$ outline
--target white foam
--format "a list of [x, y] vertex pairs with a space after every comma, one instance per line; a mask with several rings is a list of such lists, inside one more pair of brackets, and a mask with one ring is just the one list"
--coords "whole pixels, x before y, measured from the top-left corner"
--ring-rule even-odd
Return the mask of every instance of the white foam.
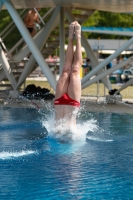
[[90, 140], [101, 142], [113, 142], [113, 140], [111, 139], [103, 139], [96, 137], [90, 136], [85, 137]]
[[[57, 127], [55, 128], [54, 120], [54, 116], [51, 116], [50, 118], [42, 122], [43, 126], [45, 126], [48, 132], [48, 135], [51, 137], [64, 141], [73, 141], [80, 140], [85, 141], [86, 137], [86, 135], [88, 132], [89, 131], [93, 132], [97, 130], [98, 129], [97, 122], [97, 121], [92, 119], [84, 122], [78, 122], [76, 126], [68, 126], [70, 127], [66, 129], [66, 126], [63, 126], [62, 123]], [[64, 121], [64, 125], [65, 123], [65, 119], [63, 119]]]
[[36, 152], [34, 151], [29, 150], [25, 151], [24, 150], [20, 152], [4, 152], [6, 151], [0, 152], [0, 159], [3, 160], [15, 158], [25, 156], [32, 154], [33, 154]]

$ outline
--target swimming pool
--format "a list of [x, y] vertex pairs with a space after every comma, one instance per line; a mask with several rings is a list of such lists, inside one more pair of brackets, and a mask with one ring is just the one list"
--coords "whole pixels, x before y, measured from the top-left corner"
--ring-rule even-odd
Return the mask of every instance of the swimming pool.
[[81, 199], [85, 200], [92, 199], [96, 200], [101, 199], [133, 199], [133, 125], [132, 121], [133, 115], [129, 114], [99, 113], [97, 112], [91, 113], [81, 110], [78, 120], [78, 130], [87, 134], [85, 140], [77, 140], [65, 143], [61, 143], [54, 138], [49, 136], [52, 115], [50, 110], [43, 110], [39, 111], [31, 108], [1, 108], [0, 111], [0, 190], [0, 199], [18, 199], [38, 200], [45, 199], [49, 200], [62, 199]]

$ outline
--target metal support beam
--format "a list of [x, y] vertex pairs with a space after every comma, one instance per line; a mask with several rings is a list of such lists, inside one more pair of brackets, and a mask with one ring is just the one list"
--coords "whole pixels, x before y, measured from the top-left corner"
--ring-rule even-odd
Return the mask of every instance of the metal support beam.
[[64, 64], [65, 58], [65, 51], [64, 47], [65, 43], [65, 34], [64, 19], [64, 8], [62, 7], [60, 7], [60, 69], [59, 67], [60, 75], [61, 75]]
[[109, 69], [105, 71], [101, 74], [100, 74], [94, 78], [90, 79], [87, 83], [86, 81], [82, 86], [82, 90], [83, 89], [94, 83], [98, 81], [104, 77], [110, 74], [113, 74], [111, 73], [123, 67], [132, 62], [133, 62], [133, 56], [128, 59], [124, 61]]
[[35, 11], [39, 17], [43, 25], [45, 25], [45, 24], [42, 18], [36, 8], [34, 8]]
[[114, 95], [116, 95], [121, 91], [129, 86], [133, 83], [133, 78], [131, 79], [125, 83], [122, 87], [117, 90]]
[[[35, 63], [34, 57], [32, 56], [31, 56], [29, 61], [27, 63], [19, 79], [17, 86], [17, 88], [23, 83], [26, 78], [30, 73], [31, 72], [33, 67]], [[44, 37], [39, 38], [41, 39], [40, 42], [37, 43], [39, 49], [41, 50], [43, 47], [42, 43], [43, 45], [45, 38], [46, 40], [45, 36], [44, 34]], [[55, 21], [53, 21], [53, 17], [55, 18], [55, 16], [52, 17], [50, 22], [49, 21], [49, 25], [46, 26], [52, 27], [54, 23], [55, 25], [57, 22]], [[47, 63], [44, 63], [44, 67], [46, 64]], [[51, 24], [52, 22], [53, 22], [53, 24]]]
[[4, 71], [3, 68], [0, 70], [0, 81], [2, 81], [5, 77], [6, 76]]
[[[0, 81], [2, 81], [6, 76], [6, 75], [3, 68], [1, 68], [0, 73]], [[10, 64], [9, 62], [11, 69], [12, 70], [16, 68], [16, 63], [15, 63], [11, 61], [10, 60]]]
[[[81, 42], [86, 51], [89, 56], [90, 59], [92, 63], [94, 68], [98, 65], [99, 65], [99, 63], [95, 55], [90, 46], [83, 33], [81, 31]], [[70, 9], [66, 8], [65, 11], [67, 17], [70, 23], [75, 20], [74, 19], [74, 18], [72, 14]], [[107, 88], [109, 89], [113, 88], [112, 87], [108, 79], [109, 78], [103, 78], [102, 81]], [[97, 74], [103, 73], [103, 70], [102, 70]], [[82, 81], [81, 82], [82, 84]]]
[[50, 8], [48, 11], [42, 18], [44, 20], [53, 12], [55, 8], [53, 7], [54, 8]]
[[25, 80], [29, 75], [30, 74], [35, 63], [35, 59], [34, 58], [32, 54], [29, 60], [26, 64], [24, 69], [19, 79], [17, 84], [16, 89], [20, 88], [19, 87]]
[[[48, 37], [52, 30], [54, 30], [54, 29], [59, 23], [59, 11], [60, 11], [58, 7], [57, 7], [53, 13], [50, 19], [44, 27], [35, 35], [33, 39], [37, 46], [40, 46], [41, 43], [42, 49]], [[27, 45], [25, 46], [14, 56], [13, 55], [13, 60], [17, 62], [19, 62], [26, 56], [30, 53], [29, 47]], [[42, 43], [42, 39], [43, 37], [43, 41]]]
[[8, 51], [8, 55], [12, 54], [19, 45], [23, 43], [22, 42], [25, 40], [22, 38], [9, 50], [11, 51]]
[[[17, 88], [23, 83], [26, 78], [30, 73], [31, 72], [33, 67], [35, 63], [34, 57], [32, 56], [31, 56], [29, 61], [27, 63], [19, 79], [17, 86]], [[46, 40], [45, 36], [45, 34], [43, 38], [42, 36], [40, 39], [40, 42], [37, 43], [39, 49], [41, 50], [43, 47], [42, 43], [43, 45], [45, 38]], [[58, 22], [54, 21], [53, 22], [53, 17], [56, 17], [54, 16], [53, 16], [50, 21], [49, 23], [50, 24], [46, 26], [52, 27], [54, 23], [55, 24]], [[46, 61], [44, 64], [45, 67], [46, 63]]]
[[47, 78], [50, 84], [55, 91], [56, 88], [56, 81], [54, 76], [49, 68], [50, 67], [44, 67], [45, 60], [44, 59], [42, 55], [38, 49], [35, 43], [34, 43], [32, 38], [29, 32], [25, 26], [25, 25], [15, 9], [12, 3], [8, 1], [5, 0], [4, 3], [7, 9], [14, 21], [14, 22], [18, 28], [20, 32], [24, 38], [25, 41], [28, 45], [30, 49], [30, 50], [32, 53], [38, 64], [41, 68], [43, 72]]
[[91, 78], [93, 76], [98, 73], [99, 69], [100, 70], [113, 60], [115, 58], [119, 55], [121, 54], [121, 52], [128, 48], [133, 42], [133, 37], [123, 45], [111, 55], [101, 63], [94, 69], [89, 73], [82, 79], [82, 84], [86, 84], [84, 83]]
[[[99, 62], [96, 57], [88, 42], [83, 34], [84, 33], [81, 33], [81, 37], [82, 43], [85, 49], [86, 49], [87, 55], [89, 55], [89, 59], [91, 60], [93, 67], [93, 71], [99, 64]], [[107, 88], [110, 90], [111, 89], [112, 89], [111, 83], [110, 82], [107, 77], [104, 77], [101, 79], [103, 83], [106, 87]], [[98, 75], [102, 74], [104, 71], [102, 68], [97, 74]], [[81, 83], [82, 85], [82, 81], [81, 79]]]
[[[24, 40], [22, 37], [12, 48], [13, 49], [9, 49], [11, 50], [7, 53], [11, 54]], [[51, 8], [41, 19], [42, 19], [44, 25], [45, 25], [45, 22], [43, 20], [44, 19], [51, 14], [51, 11], [52, 13], [55, 8]], [[37, 12], [38, 14], [38, 11]], [[21, 14], [20, 15], [21, 17]], [[14, 23], [14, 22], [13, 21], [13, 23]]]
[[16, 81], [13, 74], [12, 73], [10, 66], [4, 53], [0, 45], [0, 60], [2, 64], [2, 66], [7, 77], [11, 84], [13, 88], [14, 90], [16, 86]]
[[[9, 25], [5, 27], [5, 29], [0, 33], [0, 36], [2, 36], [3, 40], [11, 31], [16, 26], [14, 26], [14, 22], [12, 21], [12, 22], [11, 21]], [[20, 16], [25, 12], [26, 9], [25, 9], [21, 11]], [[10, 28], [10, 30], [7, 32], [8, 29]], [[11, 28], [10, 28], [11, 27]], [[6, 33], [5, 33], [6, 32]], [[5, 34], [4, 33], [5, 33]], [[4, 35], [3, 34], [4, 34]], [[3, 35], [3, 36], [2, 35]]]

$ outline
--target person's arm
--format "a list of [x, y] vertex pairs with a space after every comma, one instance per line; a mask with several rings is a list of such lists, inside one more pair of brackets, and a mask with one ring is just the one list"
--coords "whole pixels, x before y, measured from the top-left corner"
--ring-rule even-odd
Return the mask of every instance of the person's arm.
[[29, 13], [25, 16], [24, 21], [24, 23], [27, 24], [27, 21], [28, 23], [30, 16], [29, 18]]
[[36, 23], [40, 24], [40, 20], [38, 14], [36, 18]]

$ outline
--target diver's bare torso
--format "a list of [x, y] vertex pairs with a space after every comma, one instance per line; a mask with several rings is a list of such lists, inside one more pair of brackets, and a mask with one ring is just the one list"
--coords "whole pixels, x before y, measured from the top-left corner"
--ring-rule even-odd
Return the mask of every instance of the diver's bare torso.
[[76, 116], [79, 109], [80, 108], [68, 105], [55, 105], [55, 125], [57, 126], [61, 124], [62, 122], [66, 128], [70, 128], [70, 126], [75, 126], [76, 124]]

